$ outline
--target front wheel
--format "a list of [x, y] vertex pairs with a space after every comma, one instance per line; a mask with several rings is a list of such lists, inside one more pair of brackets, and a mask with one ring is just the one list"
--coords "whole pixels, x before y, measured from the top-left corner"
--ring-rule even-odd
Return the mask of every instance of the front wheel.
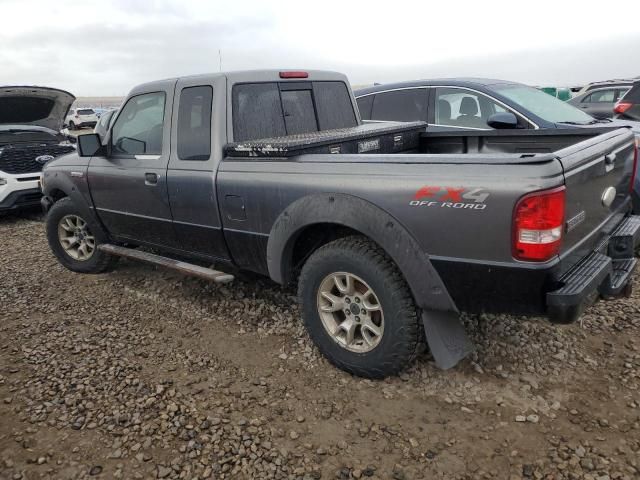
[[69, 197], [60, 200], [52, 206], [47, 216], [46, 223], [47, 237], [50, 248], [61, 264], [70, 270], [82, 273], [99, 273], [113, 269], [118, 259], [101, 251], [97, 247], [102, 243], [107, 243], [106, 236], [98, 224], [78, 208]]
[[305, 325], [312, 339], [322, 353], [336, 366], [352, 374], [368, 378], [381, 378], [398, 373], [413, 360], [422, 340], [422, 333], [419, 327], [417, 310], [408, 286], [397, 267], [381, 248], [364, 237], [351, 236], [331, 242], [314, 252], [302, 268], [299, 283], [299, 296]]

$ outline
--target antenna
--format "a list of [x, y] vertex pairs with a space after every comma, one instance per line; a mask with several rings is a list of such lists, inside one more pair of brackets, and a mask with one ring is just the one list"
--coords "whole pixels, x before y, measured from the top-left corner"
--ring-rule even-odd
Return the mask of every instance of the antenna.
[[222, 72], [222, 58], [221, 49], [219, 49], [219, 71]]

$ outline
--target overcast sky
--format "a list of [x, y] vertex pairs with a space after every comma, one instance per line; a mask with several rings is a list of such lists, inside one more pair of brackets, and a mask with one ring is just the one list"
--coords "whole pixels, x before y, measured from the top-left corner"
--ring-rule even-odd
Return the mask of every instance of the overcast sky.
[[344, 71], [355, 84], [462, 75], [510, 79], [533, 84], [569, 85], [602, 79], [640, 75], [640, 0], [622, 0], [604, 9], [606, 3], [546, 1], [429, 1], [271, 0], [0, 0], [3, 23], [0, 32], [0, 84], [44, 85], [66, 89], [78, 96], [123, 95], [137, 83], [161, 78], [219, 70], [219, 49], [222, 53], [222, 70], [265, 68], [317, 68]]

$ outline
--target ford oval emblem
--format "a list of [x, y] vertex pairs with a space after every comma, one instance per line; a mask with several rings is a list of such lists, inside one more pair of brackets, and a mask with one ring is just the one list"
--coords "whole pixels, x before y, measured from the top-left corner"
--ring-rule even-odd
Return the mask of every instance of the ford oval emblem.
[[50, 161], [54, 159], [55, 158], [51, 155], [42, 155], [37, 157], [36, 156], [35, 161], [38, 163], [43, 165]]
[[602, 199], [602, 204], [606, 207], [610, 207], [612, 204], [617, 194], [617, 189], [613, 187], [609, 187], [603, 192], [602, 196], [601, 201]]

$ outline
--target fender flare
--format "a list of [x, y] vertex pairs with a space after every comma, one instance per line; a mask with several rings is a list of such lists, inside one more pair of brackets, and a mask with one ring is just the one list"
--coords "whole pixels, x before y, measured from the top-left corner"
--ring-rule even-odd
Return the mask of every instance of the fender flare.
[[[55, 190], [65, 193], [65, 197], [69, 197], [76, 207], [81, 210], [90, 224], [91, 228], [100, 228], [108, 238], [107, 232], [95, 211], [92, 204], [91, 199], [87, 200], [88, 192], [82, 192], [81, 190], [67, 174], [65, 170], [56, 170], [53, 176], [47, 177], [45, 187], [43, 193], [46, 198], [50, 199], [50, 206], [56, 203], [50, 194]], [[86, 173], [86, 166], [76, 167], [82, 170]]]
[[317, 224], [328, 223], [348, 227], [362, 233], [383, 248], [400, 269], [408, 284], [419, 307], [426, 310], [448, 311], [458, 313], [458, 309], [426, 253], [421, 249], [418, 243], [402, 224], [389, 214], [375, 205], [361, 198], [345, 194], [314, 194], [298, 199], [286, 208], [275, 221], [270, 233], [267, 248], [267, 263], [270, 276], [276, 282], [284, 284], [291, 280], [293, 247], [300, 233], [307, 227]]

